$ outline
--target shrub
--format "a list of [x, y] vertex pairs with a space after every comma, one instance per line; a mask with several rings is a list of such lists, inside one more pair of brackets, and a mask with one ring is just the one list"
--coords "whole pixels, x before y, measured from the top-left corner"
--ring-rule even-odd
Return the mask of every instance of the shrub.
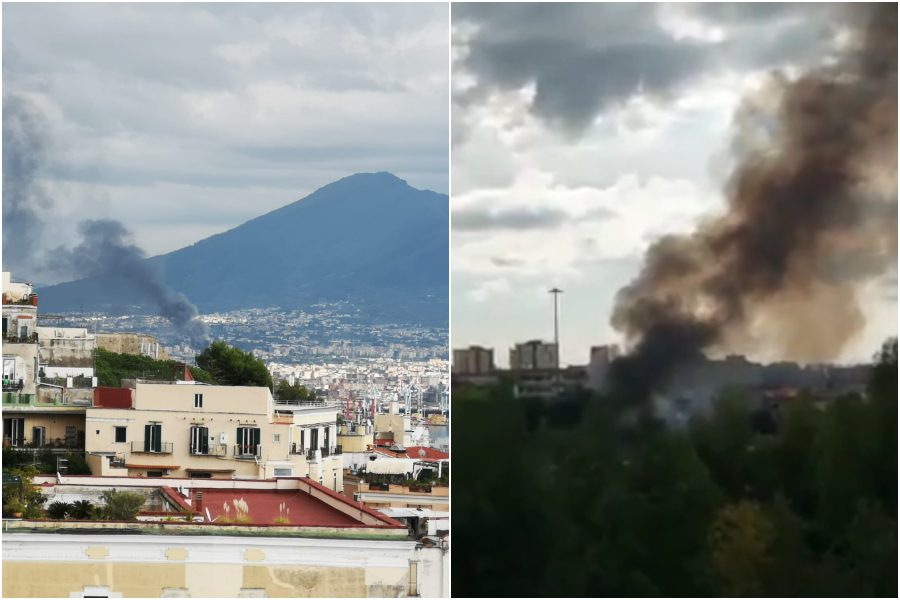
[[87, 500], [78, 500], [73, 503], [69, 514], [72, 518], [80, 520], [86, 520], [92, 518], [94, 511], [94, 506]]
[[50, 504], [47, 509], [47, 514], [51, 519], [58, 520], [64, 519], [71, 514], [73, 507], [70, 503], [59, 501], [57, 501]]
[[105, 501], [105, 505], [102, 510], [102, 516], [108, 520], [119, 520], [124, 521], [135, 520], [139, 512], [145, 501], [145, 497], [138, 493], [113, 490], [108, 490], [102, 494], [101, 498]]

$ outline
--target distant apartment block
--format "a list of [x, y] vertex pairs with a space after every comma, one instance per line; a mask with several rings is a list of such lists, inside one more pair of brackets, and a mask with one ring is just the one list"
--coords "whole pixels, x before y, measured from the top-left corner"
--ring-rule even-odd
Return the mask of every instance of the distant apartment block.
[[166, 383], [140, 383], [136, 385], [130, 407], [127, 398], [116, 398], [113, 403], [100, 389], [95, 405], [87, 410], [85, 451], [94, 475], [203, 478], [263, 479], [277, 477], [307, 477], [333, 490], [342, 491], [342, 447], [338, 444], [337, 407], [323, 403], [276, 403], [266, 387], [212, 386], [182, 382]]
[[481, 375], [488, 374], [494, 371], [494, 361], [493, 350], [479, 346], [470, 346], [469, 348], [453, 350], [453, 356], [452, 373], [462, 375]]
[[520, 370], [551, 369], [555, 369], [558, 364], [558, 351], [555, 343], [548, 343], [537, 340], [527, 342], [518, 344], [510, 350], [510, 369], [514, 371]]

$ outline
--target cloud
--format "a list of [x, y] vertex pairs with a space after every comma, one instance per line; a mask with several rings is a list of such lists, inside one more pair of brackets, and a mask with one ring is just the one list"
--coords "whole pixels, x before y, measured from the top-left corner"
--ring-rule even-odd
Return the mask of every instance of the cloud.
[[455, 210], [452, 215], [451, 226], [454, 231], [464, 232], [473, 231], [486, 231], [502, 229], [522, 230], [545, 229], [557, 228], [567, 221], [568, 216], [564, 211], [547, 208], [519, 208], [503, 210], [492, 210], [476, 208], [471, 208], [464, 210]]
[[[353, 172], [389, 170], [417, 187], [448, 191], [448, 17], [445, 5], [345, 5], [277, 4], [22, 4], [3, 7], [3, 91], [26, 97], [43, 112], [49, 141], [45, 169], [34, 178], [35, 185], [54, 189], [84, 219], [98, 210], [97, 196], [109, 199], [103, 210], [124, 221], [150, 254], [173, 250], [192, 234], [184, 228], [177, 240], [145, 234], [147, 203], [165, 205], [169, 218], [196, 225], [192, 242], [221, 225], [222, 214], [231, 216], [230, 227]], [[221, 204], [211, 211], [205, 200], [219, 194]], [[177, 187], [178, 203], [164, 194]], [[265, 189], [272, 194], [266, 199], [255, 192]]]
[[467, 31], [457, 39], [465, 48], [458, 52], [457, 69], [472, 78], [469, 86], [455, 92], [455, 102], [461, 107], [486, 101], [495, 92], [534, 86], [530, 110], [552, 128], [574, 138], [584, 133], [598, 116], [638, 95], [657, 100], [669, 100], [686, 91], [702, 75], [731, 68], [761, 68], [783, 60], [804, 60], [817, 56], [818, 47], [809, 41], [827, 37], [829, 9], [818, 6], [723, 7], [622, 4], [582, 4], [554, 5], [530, 3], [526, 4], [460, 4], [453, 7], [454, 27]]

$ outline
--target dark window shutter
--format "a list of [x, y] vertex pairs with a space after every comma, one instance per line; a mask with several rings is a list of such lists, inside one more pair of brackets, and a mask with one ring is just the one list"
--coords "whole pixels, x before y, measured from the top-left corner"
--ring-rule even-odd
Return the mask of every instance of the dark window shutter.
[[144, 452], [150, 452], [151, 450], [152, 425], [148, 424], [145, 425], [144, 446]]
[[200, 451], [204, 454], [208, 454], [209, 450], [209, 441], [208, 428], [204, 427], [199, 427], [199, 439]]

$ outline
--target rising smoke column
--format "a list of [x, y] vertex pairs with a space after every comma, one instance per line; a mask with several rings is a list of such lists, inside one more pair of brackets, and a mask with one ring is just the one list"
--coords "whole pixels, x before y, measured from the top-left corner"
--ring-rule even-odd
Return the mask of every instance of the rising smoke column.
[[66, 272], [76, 272], [82, 277], [106, 275], [128, 282], [131, 288], [139, 292], [142, 298], [153, 303], [161, 316], [165, 317], [181, 332], [187, 335], [195, 348], [202, 348], [209, 344], [209, 331], [207, 325], [198, 319], [198, 310], [182, 293], [173, 291], [165, 285], [160, 269], [145, 260], [146, 256], [140, 248], [129, 242], [130, 234], [123, 224], [114, 220], [83, 220], [78, 225], [78, 231], [81, 237], [79, 244], [72, 248], [59, 248], [53, 252], [53, 259], [58, 268]]
[[[202, 348], [209, 344], [209, 331], [207, 325], [198, 319], [198, 309], [182, 294], [167, 287], [160, 269], [145, 260], [145, 253], [129, 241], [130, 235], [122, 223], [114, 220], [83, 220], [77, 225], [81, 241], [72, 248], [61, 247], [50, 250], [41, 247], [43, 221], [36, 207], [51, 208], [52, 202], [37, 181], [36, 175], [47, 155], [49, 145], [46, 127], [39, 112], [24, 99], [7, 95], [4, 99], [3, 120], [3, 256], [5, 264], [17, 269], [44, 262], [50, 269], [78, 277], [109, 275], [126, 282], [182, 333], [187, 335], [195, 348]], [[43, 260], [35, 258], [43, 252]]]
[[[691, 235], [663, 237], [648, 249], [641, 274], [618, 293], [611, 323], [630, 342], [631, 352], [611, 365], [611, 390], [643, 399], [664, 387], [676, 370], [710, 350], [769, 348], [795, 360], [821, 360], [834, 357], [866, 321], [856, 297], [860, 283], [881, 275], [897, 265], [897, 5], [883, 4], [867, 7], [867, 22], [859, 31], [854, 44], [835, 64], [811, 71], [794, 80], [776, 79], [765, 91], [765, 98], [749, 98], [736, 115], [735, 157], [737, 162], [727, 188], [727, 211], [723, 216], [701, 223]], [[747, 144], [763, 134], [765, 143]], [[774, 112], [766, 112], [766, 103], [774, 105]]]
[[[38, 171], [45, 159], [47, 150], [46, 135], [40, 115], [22, 98], [12, 95], [6, 95], [3, 100], [3, 158], [2, 163], [3, 197], [2, 201], [4, 265], [10, 270], [19, 271], [27, 270], [34, 266], [34, 258], [43, 229], [39, 209], [49, 207], [50, 201], [37, 179]], [[16, 152], [16, 148], [28, 148], [23, 152]]]

